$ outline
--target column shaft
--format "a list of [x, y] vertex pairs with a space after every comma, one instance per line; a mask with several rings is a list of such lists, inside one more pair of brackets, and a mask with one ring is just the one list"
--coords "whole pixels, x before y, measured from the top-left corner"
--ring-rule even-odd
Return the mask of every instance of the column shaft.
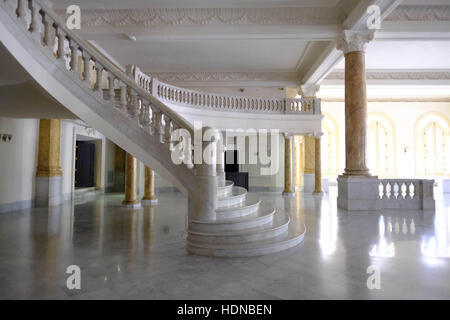
[[142, 199], [142, 204], [153, 204], [157, 202], [157, 199], [155, 193], [155, 176], [154, 171], [150, 168], [146, 166], [145, 169], [145, 178], [144, 195]]
[[345, 130], [346, 152], [346, 166], [344, 175], [350, 175], [365, 176], [369, 175], [368, 169], [366, 165], [367, 122], [367, 107], [366, 86], [365, 63], [365, 53], [362, 51], [350, 51], [345, 56]]
[[126, 153], [126, 159], [125, 182], [125, 198], [122, 203], [127, 206], [139, 207], [140, 203], [137, 199], [136, 174], [136, 170], [137, 162], [135, 157], [128, 153]]
[[322, 185], [321, 164], [321, 138], [315, 138], [315, 182], [314, 193], [322, 193]]
[[284, 185], [284, 189], [283, 194], [288, 195], [292, 195], [294, 194], [292, 181], [292, 136], [286, 136], [285, 139], [285, 163], [284, 170], [285, 168]]
[[35, 207], [50, 207], [59, 205], [62, 201], [62, 173], [60, 165], [60, 149], [61, 121], [58, 119], [41, 119], [39, 127], [39, 139], [38, 156], [35, 189]]

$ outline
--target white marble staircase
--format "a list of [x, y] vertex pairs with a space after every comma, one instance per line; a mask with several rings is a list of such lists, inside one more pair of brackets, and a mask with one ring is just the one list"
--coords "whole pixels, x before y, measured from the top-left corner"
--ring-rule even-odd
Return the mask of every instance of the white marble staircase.
[[[214, 154], [208, 151], [218, 149], [218, 140], [205, 138], [204, 134], [209, 128], [204, 128], [200, 138], [196, 141], [193, 125], [141, 86], [130, 76], [106, 59], [78, 35], [66, 27], [65, 22], [42, 0], [0, 0], [0, 40], [22, 66], [44, 90], [82, 120], [157, 172], [181, 191], [188, 197], [188, 226], [187, 247], [189, 252], [201, 255], [231, 257], [253, 256], [277, 252], [294, 246], [302, 241], [306, 229], [302, 223], [293, 222], [285, 212], [277, 210], [254, 195], [249, 195], [246, 190], [224, 180], [223, 165], [213, 159], [199, 163], [193, 163], [196, 145], [200, 147], [201, 154], [214, 158]], [[184, 136], [174, 134], [182, 130]], [[223, 150], [215, 154], [223, 157]], [[181, 152], [177, 154], [172, 151], [178, 148]]]
[[262, 255], [281, 251], [296, 246], [303, 240], [305, 229], [303, 225], [295, 227], [290, 223], [291, 217], [286, 213], [275, 209], [271, 205], [260, 200], [257, 195], [247, 193], [246, 189], [234, 186], [232, 182], [227, 181], [218, 186], [218, 206], [216, 210], [216, 220], [210, 221], [200, 221], [192, 220], [188, 233], [187, 246], [189, 252], [200, 255], [223, 257], [244, 257]]

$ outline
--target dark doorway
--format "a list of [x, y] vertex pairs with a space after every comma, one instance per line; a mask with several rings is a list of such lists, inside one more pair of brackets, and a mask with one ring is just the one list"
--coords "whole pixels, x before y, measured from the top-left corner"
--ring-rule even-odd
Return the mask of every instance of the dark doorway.
[[95, 185], [94, 179], [95, 175], [95, 144], [90, 142], [84, 141], [77, 141], [76, 144], [75, 172], [75, 188], [79, 188], [94, 187]]

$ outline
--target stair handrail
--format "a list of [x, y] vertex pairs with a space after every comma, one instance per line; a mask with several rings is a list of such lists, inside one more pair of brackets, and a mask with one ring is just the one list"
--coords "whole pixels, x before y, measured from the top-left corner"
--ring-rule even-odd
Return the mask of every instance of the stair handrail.
[[[82, 51], [83, 55], [87, 53], [88, 56], [105, 71], [110, 73], [118, 80], [130, 88], [139, 96], [143, 98], [160, 110], [162, 114], [169, 118], [180, 128], [186, 129], [193, 137], [193, 126], [182, 117], [165, 105], [159, 100], [153, 96], [147, 91], [142, 88], [128, 75], [95, 50], [88, 42], [83, 39], [75, 32], [67, 27], [65, 22], [63, 22], [60, 16], [51, 8], [47, 5], [45, 0], [17, 0], [17, 8], [16, 12], [19, 18], [24, 14], [28, 29], [33, 28], [36, 21], [34, 20], [41, 10], [49, 17], [59, 32], [61, 30], [65, 38], [69, 40], [72, 47], [71, 39], [76, 43], [78, 50]], [[61, 52], [63, 49], [63, 43], [57, 43]], [[37, 3], [38, 8], [32, 6]], [[44, 20], [40, 22], [48, 22]], [[7, 2], [7, 0], [2, 1]]]

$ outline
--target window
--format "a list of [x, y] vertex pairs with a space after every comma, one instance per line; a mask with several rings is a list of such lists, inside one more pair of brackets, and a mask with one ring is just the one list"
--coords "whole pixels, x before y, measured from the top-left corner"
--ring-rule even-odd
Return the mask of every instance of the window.
[[428, 113], [419, 118], [416, 124], [415, 134], [416, 148], [415, 152], [416, 156], [416, 174], [426, 176], [436, 176], [449, 175], [449, 162], [450, 157], [449, 153], [450, 149], [450, 136], [449, 123], [447, 119], [440, 115], [435, 113]]
[[378, 113], [373, 113], [368, 115], [368, 165], [371, 173], [380, 177], [383, 178], [395, 177], [396, 173], [395, 148], [395, 134], [393, 122], [385, 115]]

